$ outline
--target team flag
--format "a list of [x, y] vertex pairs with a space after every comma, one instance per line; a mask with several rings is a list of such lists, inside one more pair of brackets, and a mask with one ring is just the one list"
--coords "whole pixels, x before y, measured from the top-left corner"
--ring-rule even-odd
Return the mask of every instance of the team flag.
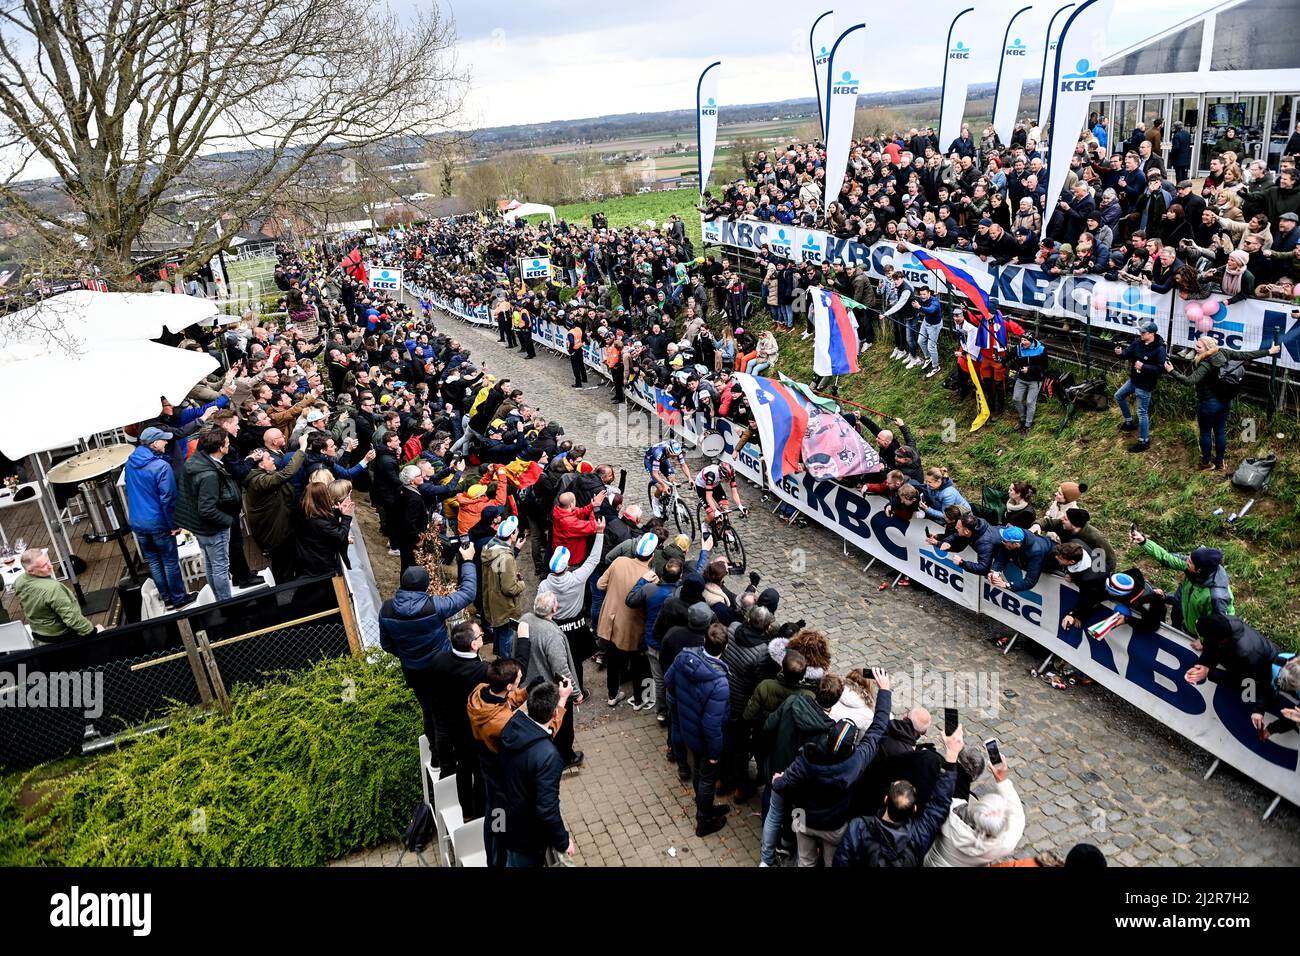
[[917, 248], [911, 251], [919, 263], [929, 270], [944, 277], [953, 288], [968, 298], [982, 316], [988, 318], [991, 314], [989, 310], [989, 297], [972, 275], [960, 268], [943, 261], [925, 250]]
[[977, 362], [968, 360], [967, 367], [973, 383], [977, 402], [977, 415], [972, 424], [970, 430], [972, 432], [976, 431], [986, 423], [991, 414], [988, 402], [982, 387], [979, 375], [976, 368]]
[[839, 413], [841, 409], [839, 404], [831, 397], [817, 394], [809, 385], [797, 382], [778, 372], [777, 376], [780, 382], [794, 393], [805, 409], [815, 414], [818, 410], [835, 413]]
[[746, 396], [756, 423], [761, 447], [770, 479], [775, 484], [799, 469], [801, 448], [808, 424], [808, 413], [794, 393], [778, 381], [737, 372], [734, 377]]
[[859, 369], [857, 360], [858, 348], [858, 337], [855, 322], [838, 293], [819, 287], [813, 297], [815, 338], [814, 343], [813, 365], [814, 375], [823, 376], [856, 373]]
[[840, 414], [813, 410], [802, 444], [803, 459], [807, 472], [816, 480], [837, 479], [852, 475], [878, 472], [882, 467], [878, 452], [859, 435]]

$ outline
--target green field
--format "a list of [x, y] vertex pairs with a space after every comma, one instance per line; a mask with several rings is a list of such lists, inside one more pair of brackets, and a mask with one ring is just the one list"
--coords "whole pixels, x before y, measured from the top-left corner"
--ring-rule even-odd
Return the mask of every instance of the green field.
[[[1230, 525], [1225, 519], [1247, 501], [1219, 473], [1195, 471], [1199, 456], [1192, 390], [1167, 380], [1159, 389], [1153, 409], [1152, 449], [1142, 456], [1125, 452], [1132, 436], [1117, 431], [1118, 411], [1077, 414], [1057, 439], [1063, 408], [1053, 400], [1041, 400], [1033, 433], [1024, 439], [1014, 431], [1014, 411], [1009, 410], [972, 435], [973, 399], [961, 408], [935, 378], [928, 380], [888, 359], [889, 347], [878, 346], [863, 357], [861, 373], [841, 383], [841, 397], [904, 418], [916, 433], [924, 462], [949, 467], [955, 482], [970, 500], [977, 500], [984, 482], [1004, 488], [1014, 479], [1027, 479], [1039, 490], [1039, 513], [1047, 507], [1058, 482], [1075, 478], [1091, 486], [1083, 502], [1124, 562], [1136, 563], [1154, 575], [1153, 584], [1172, 591], [1179, 575], [1157, 568], [1126, 542], [1131, 522], [1169, 549], [1184, 553], [1202, 544], [1223, 548], [1239, 613], [1281, 644], [1300, 650], [1300, 620], [1295, 611], [1296, 582], [1300, 580], [1300, 448], [1300, 430], [1294, 417], [1280, 414], [1269, 422], [1263, 410], [1238, 401], [1230, 424], [1227, 469], [1232, 469], [1244, 457], [1276, 452], [1280, 460], [1271, 487], [1244, 518]], [[695, 190], [681, 190], [557, 208], [557, 214], [587, 224], [591, 211], [603, 209], [613, 227], [681, 214], [693, 241], [699, 243], [699, 217], [694, 212]], [[782, 351], [777, 370], [805, 382], [811, 378], [811, 344], [793, 336], [778, 336]], [[1256, 421], [1257, 442], [1242, 441], [1249, 419]], [[770, 325], [765, 309], [748, 325], [761, 329]], [[956, 425], [952, 443], [942, 440], [948, 419]], [[953, 346], [946, 336], [939, 351], [949, 362]], [[1121, 383], [1118, 373], [1110, 374], [1112, 391]]]

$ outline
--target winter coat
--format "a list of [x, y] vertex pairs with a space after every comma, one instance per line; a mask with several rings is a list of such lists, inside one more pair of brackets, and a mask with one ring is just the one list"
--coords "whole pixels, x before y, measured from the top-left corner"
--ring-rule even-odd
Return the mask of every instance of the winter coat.
[[923, 489], [923, 499], [926, 506], [926, 515], [933, 520], [944, 521], [944, 510], [947, 506], [955, 504], [965, 510], [970, 510], [969, 503], [955, 486], [950, 479], [944, 478], [938, 489], [931, 489], [927, 484]]
[[781, 795], [788, 805], [802, 809], [804, 827], [816, 830], [834, 830], [846, 824], [850, 813], [851, 790], [875, 757], [889, 717], [891, 702], [890, 690], [881, 690], [873, 719], [866, 732], [846, 758], [839, 759], [827, 748], [825, 739], [816, 739], [805, 745], [779, 778], [773, 782], [773, 790]]
[[529, 630], [530, 654], [527, 671], [530, 680], [539, 676], [552, 683], [558, 683], [561, 678], [568, 678], [576, 688], [578, 670], [565, 635], [553, 621], [540, 618], [530, 612], [520, 617], [520, 625], [527, 623]]
[[551, 534], [553, 547], [557, 549], [562, 546], [570, 549], [570, 564], [581, 564], [586, 558], [591, 537], [597, 532], [591, 504], [566, 511], [558, 507], [554, 508], [552, 514]]
[[176, 528], [173, 517], [176, 503], [176, 480], [170, 457], [167, 453], [157, 454], [145, 444], [134, 449], [127, 461], [125, 469], [125, 486], [130, 527], [137, 533], [166, 533]]
[[857, 728], [859, 740], [871, 725], [875, 713], [858, 692], [846, 684], [840, 699], [829, 711], [830, 718], [834, 721], [845, 719], [853, 721]]
[[299, 450], [276, 472], [267, 472], [258, 467], [250, 470], [244, 479], [244, 509], [252, 536], [263, 549], [270, 550], [283, 545], [293, 534], [299, 512], [298, 501], [293, 488], [293, 478], [302, 469], [304, 454]]
[[[516, 689], [507, 696], [499, 696], [492, 693], [488, 683], [484, 682], [474, 687], [468, 698], [467, 709], [471, 731], [475, 739], [492, 754], [499, 754], [501, 733], [512, 717], [527, 701], [528, 691], [522, 687]], [[558, 731], [563, 720], [565, 708], [562, 704], [557, 709], [552, 719], [547, 725], [553, 734]]]
[[[1157, 334], [1150, 344], [1144, 343], [1140, 336], [1134, 338], [1120, 357], [1130, 362], [1129, 376], [1135, 387], [1147, 391], [1154, 390], [1164, 372], [1164, 366], [1167, 356], [1166, 345], [1162, 337]], [[1135, 369], [1134, 364], [1139, 361], [1143, 362], [1141, 370]]]
[[340, 564], [349, 567], [346, 556], [352, 517], [347, 515], [339, 515], [334, 517], [315, 517], [306, 520], [295, 535], [297, 572], [301, 577], [340, 573]]
[[742, 714], [742, 719], [748, 722], [765, 723], [769, 717], [777, 711], [788, 697], [797, 694], [812, 696], [813, 689], [801, 683], [792, 685], [781, 675], [758, 682]]
[[663, 606], [674, 594], [675, 585], [661, 582], [652, 582], [639, 578], [625, 599], [628, 608], [643, 608], [645, 613], [645, 627], [644, 631], [645, 647], [658, 650], [660, 643], [654, 634], [656, 621]]
[[1001, 834], [990, 838], [976, 832], [966, 820], [963, 812], [968, 805], [969, 801], [955, 800], [937, 838], [925, 858], [924, 865], [928, 867], [974, 867], [987, 865], [1012, 855], [1024, 834], [1025, 818], [1022, 804], [1013, 782], [1009, 778], [995, 784], [995, 790], [1005, 798], [1007, 805], [1006, 825]]
[[488, 625], [495, 628], [502, 626], [511, 620], [518, 620], [523, 612], [524, 582], [519, 579], [515, 550], [508, 542], [493, 537], [485, 546], [481, 555], [483, 608]]
[[1001, 542], [996, 549], [991, 570], [1002, 573], [1009, 563], [1014, 563], [1023, 573], [1021, 582], [1011, 582], [1007, 590], [1014, 592], [1030, 591], [1035, 587], [1041, 575], [1044, 565], [1052, 555], [1055, 547], [1051, 540], [1027, 530], [1020, 547], [1014, 550], [1006, 548]]
[[1231, 361], [1243, 361], [1267, 355], [1268, 349], [1243, 351], [1221, 348], [1194, 366], [1190, 374], [1184, 375], [1176, 371], [1168, 374], [1176, 380], [1195, 387], [1198, 401], [1205, 401], [1211, 398], [1217, 398], [1216, 391], [1221, 371]]
[[803, 745], [822, 735], [833, 726], [833, 722], [824, 710], [817, 704], [812, 695], [795, 694], [790, 696], [765, 720], [763, 728], [769, 743], [767, 769], [773, 772], [784, 771], [795, 758]]
[[974, 549], [974, 559], [963, 555], [962, 570], [985, 577], [991, 569], [996, 550], [1000, 542], [999, 529], [983, 519], [979, 519], [977, 527], [969, 539], [963, 537], [955, 531], [945, 536], [943, 542], [948, 543], [950, 553], [959, 554], [968, 546]]
[[913, 867], [920, 865], [936, 834], [948, 815], [956, 776], [955, 764], [946, 764], [931, 798], [924, 806], [920, 815], [907, 822], [891, 823], [879, 815], [859, 817], [851, 821], [833, 859], [834, 867], [864, 866]]
[[[1209, 668], [1211, 680], [1229, 685], [1233, 691], [1239, 690], [1243, 681], [1252, 679], [1255, 692], [1252, 712], [1262, 714], [1272, 709], [1274, 698], [1274, 682], [1273, 666], [1279, 659], [1280, 651], [1276, 645], [1257, 630], [1239, 618], [1229, 617], [1230, 635], [1221, 642], [1202, 638], [1204, 648], [1196, 664]], [[1221, 666], [1223, 671], [1215, 670]]]
[[728, 673], [728, 681], [731, 692], [729, 717], [733, 721], [741, 720], [758, 681], [761, 668], [768, 655], [768, 640], [766, 634], [757, 633], [745, 623], [739, 623], [734, 628], [722, 657]]
[[241, 499], [237, 482], [220, 461], [201, 451], [197, 451], [186, 461], [181, 473], [178, 495], [174, 513], [175, 524], [198, 535], [213, 535], [231, 528], [240, 511]]
[[664, 675], [665, 689], [674, 714], [672, 724], [674, 737], [694, 752], [706, 755], [709, 759], [718, 759], [722, 755], [725, 727], [729, 712], [729, 690], [725, 667], [720, 659], [711, 657], [701, 648], [690, 647], [682, 651]]
[[423, 670], [430, 666], [436, 654], [450, 647], [450, 638], [446, 620], [473, 602], [476, 592], [477, 574], [473, 561], [461, 564], [459, 590], [446, 597], [434, 597], [424, 592], [399, 590], [381, 607], [379, 615], [380, 644], [383, 649], [397, 656], [406, 670]]
[[619, 650], [631, 652], [639, 649], [645, 636], [646, 616], [645, 608], [629, 607], [626, 600], [636, 583], [647, 570], [647, 562], [637, 557], [622, 557], [615, 560], [597, 582], [597, 587], [605, 593], [605, 599], [602, 603], [597, 633], [600, 637], [611, 641]]
[[571, 841], [560, 811], [560, 781], [565, 765], [550, 735], [524, 712], [518, 710], [501, 730], [498, 769], [499, 791], [494, 802], [502, 809], [506, 827], [501, 839], [507, 849], [540, 857], [550, 848], [562, 854]]
[[1183, 630], [1193, 637], [1197, 637], [1197, 624], [1201, 618], [1216, 612], [1235, 617], [1235, 602], [1230, 587], [1227, 571], [1220, 565], [1207, 579], [1199, 581], [1186, 574], [1187, 555], [1177, 554], [1168, 551], [1147, 537], [1141, 547], [1163, 566], [1185, 572], [1171, 601], [1181, 609]]

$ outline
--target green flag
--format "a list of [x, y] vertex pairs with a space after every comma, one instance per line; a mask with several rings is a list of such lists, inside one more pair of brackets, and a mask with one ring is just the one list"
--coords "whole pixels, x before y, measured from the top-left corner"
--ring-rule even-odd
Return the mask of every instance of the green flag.
[[779, 379], [782, 384], [800, 393], [809, 402], [824, 411], [835, 413], [840, 413], [840, 405], [829, 397], [817, 395], [808, 385], [797, 382], [778, 372]]

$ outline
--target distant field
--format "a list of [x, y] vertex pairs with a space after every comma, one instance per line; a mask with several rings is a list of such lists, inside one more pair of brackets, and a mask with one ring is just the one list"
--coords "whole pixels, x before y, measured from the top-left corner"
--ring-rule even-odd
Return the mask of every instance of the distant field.
[[[643, 225], [649, 218], [662, 225], [674, 213], [682, 217], [688, 236], [698, 252], [702, 249], [699, 216], [694, 207], [699, 193], [692, 188], [622, 197], [605, 201], [556, 206], [556, 215], [572, 223], [590, 225], [591, 213], [603, 210], [612, 228], [635, 224]], [[540, 221], [544, 216], [527, 217], [533, 222]]]

